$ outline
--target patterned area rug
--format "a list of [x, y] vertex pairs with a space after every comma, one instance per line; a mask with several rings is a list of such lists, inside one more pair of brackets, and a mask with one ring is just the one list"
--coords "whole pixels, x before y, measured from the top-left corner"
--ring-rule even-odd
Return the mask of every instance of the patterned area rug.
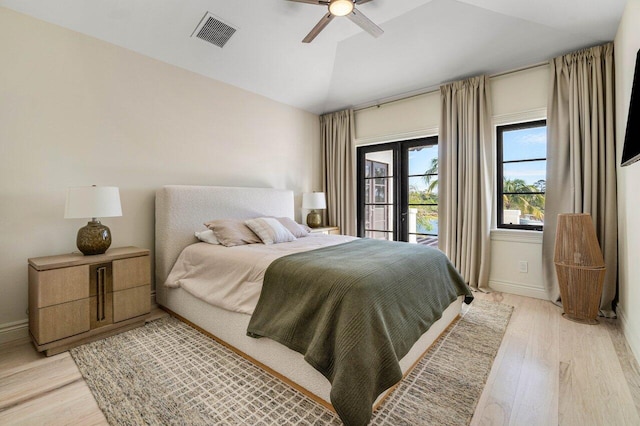
[[[164, 318], [137, 329], [72, 349], [71, 354], [111, 425], [147, 424], [152, 425], [180, 424], [200, 425], [341, 425], [338, 416], [198, 331], [173, 318]], [[469, 308], [463, 308], [464, 315], [442, 335], [412, 372], [383, 403], [373, 415], [371, 425], [467, 425], [470, 421], [510, 318], [513, 307], [476, 299]]]

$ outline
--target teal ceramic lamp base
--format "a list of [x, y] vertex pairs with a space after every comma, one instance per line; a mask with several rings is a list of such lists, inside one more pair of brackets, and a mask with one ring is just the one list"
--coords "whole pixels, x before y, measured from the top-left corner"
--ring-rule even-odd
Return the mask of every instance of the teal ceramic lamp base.
[[85, 226], [79, 229], [76, 242], [79, 250], [85, 255], [96, 255], [105, 253], [111, 244], [111, 236], [110, 229], [106, 226], [102, 224], [95, 218]]

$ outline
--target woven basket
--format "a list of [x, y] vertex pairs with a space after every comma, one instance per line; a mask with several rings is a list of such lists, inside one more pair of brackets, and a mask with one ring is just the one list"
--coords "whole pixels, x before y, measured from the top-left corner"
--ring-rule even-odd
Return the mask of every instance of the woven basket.
[[598, 324], [597, 319], [602, 291], [605, 272], [605, 266], [603, 256], [597, 238], [590, 214], [559, 214], [556, 235], [554, 261], [560, 289], [562, 303], [564, 311], [564, 317], [573, 321], [590, 324]]

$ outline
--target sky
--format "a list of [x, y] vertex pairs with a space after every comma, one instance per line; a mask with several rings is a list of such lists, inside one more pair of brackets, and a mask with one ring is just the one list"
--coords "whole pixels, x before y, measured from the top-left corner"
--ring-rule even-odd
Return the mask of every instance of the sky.
[[[546, 126], [533, 128], [507, 131], [503, 133], [503, 161], [529, 159], [542, 158], [546, 158]], [[504, 164], [504, 177], [511, 180], [518, 179], [522, 179], [528, 184], [532, 184], [540, 180], [546, 180], [546, 161], [536, 161], [534, 162]]]
[[[431, 167], [432, 158], [438, 158], [438, 149], [437, 145], [430, 145], [432, 146], [427, 146], [419, 150], [415, 149], [411, 149], [409, 152], [409, 175], [418, 174], [422, 174]], [[410, 178], [409, 184], [416, 187], [419, 190], [423, 190], [427, 188], [422, 178]]]

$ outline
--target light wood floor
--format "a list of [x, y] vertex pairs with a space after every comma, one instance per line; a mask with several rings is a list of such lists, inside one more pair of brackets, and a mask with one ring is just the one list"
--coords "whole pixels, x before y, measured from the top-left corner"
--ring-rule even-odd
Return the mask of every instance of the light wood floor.
[[[640, 425], [640, 371], [615, 320], [601, 320], [601, 324], [594, 326], [577, 324], [562, 318], [560, 308], [548, 302], [507, 294], [475, 294], [479, 298], [498, 301], [515, 307], [510, 323], [472, 421], [472, 425]], [[22, 424], [27, 425], [95, 425], [107, 423], [68, 353], [46, 358], [37, 353], [28, 342], [16, 345], [0, 348], [0, 425]]]

